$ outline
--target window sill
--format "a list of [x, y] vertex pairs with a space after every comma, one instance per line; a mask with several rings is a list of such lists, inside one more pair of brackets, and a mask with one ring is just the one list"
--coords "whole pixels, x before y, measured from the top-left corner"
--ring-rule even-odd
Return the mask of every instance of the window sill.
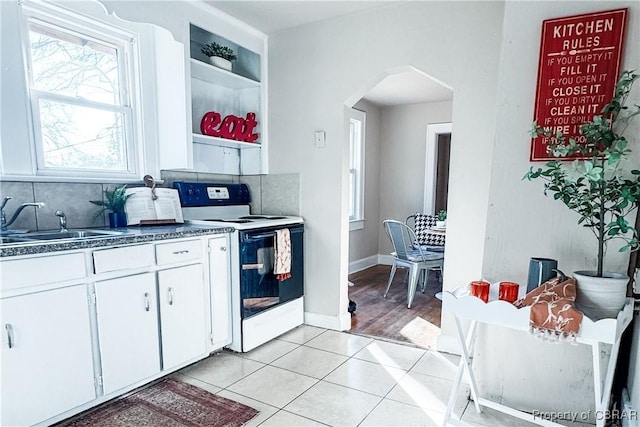
[[349, 223], [349, 231], [351, 231], [360, 230], [364, 228], [364, 219], [361, 219], [357, 220], [350, 220]]

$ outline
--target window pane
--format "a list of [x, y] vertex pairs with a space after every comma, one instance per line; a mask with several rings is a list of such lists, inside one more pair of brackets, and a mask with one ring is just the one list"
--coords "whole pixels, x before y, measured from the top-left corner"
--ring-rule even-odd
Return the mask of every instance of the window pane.
[[45, 167], [58, 168], [103, 169], [118, 171], [127, 171], [127, 164], [124, 136], [124, 115], [120, 113], [73, 105], [45, 99], [41, 99], [39, 104]]
[[30, 22], [29, 29], [32, 64], [33, 85], [37, 89], [109, 104], [120, 105], [118, 65], [118, 51], [113, 47], [78, 36], [71, 33]]
[[354, 219], [356, 215], [355, 208], [356, 185], [356, 174], [354, 170], [350, 171], [350, 187], [349, 210], [349, 217], [350, 219]]

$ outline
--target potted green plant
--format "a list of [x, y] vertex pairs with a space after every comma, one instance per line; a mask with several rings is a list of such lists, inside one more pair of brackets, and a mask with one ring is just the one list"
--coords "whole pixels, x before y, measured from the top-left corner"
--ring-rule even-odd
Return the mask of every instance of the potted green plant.
[[440, 210], [436, 215], [436, 227], [441, 228], [445, 228], [446, 226], [447, 212], [446, 210]]
[[100, 206], [102, 208], [94, 215], [94, 220], [103, 215], [105, 211], [109, 211], [109, 224], [111, 228], [123, 227], [127, 226], [127, 220], [125, 210], [125, 205], [131, 194], [126, 194], [126, 184], [113, 190], [106, 189], [103, 191], [104, 195], [104, 200], [90, 201], [90, 203]]
[[[633, 71], [624, 71], [616, 85], [614, 96], [601, 113], [580, 127], [581, 143], [560, 133], [554, 135], [548, 130], [534, 123], [531, 136], [545, 135], [551, 141], [548, 150], [555, 156], [579, 156], [571, 162], [554, 160], [537, 169], [531, 168], [523, 179], [541, 179], [545, 181], [544, 195], [550, 194], [580, 216], [577, 223], [591, 229], [597, 241], [597, 269], [593, 271], [580, 271], [573, 273], [578, 285], [577, 304], [592, 318], [615, 317], [624, 304], [627, 291], [628, 277], [624, 274], [605, 271], [603, 265], [607, 242], [616, 239], [624, 240], [620, 251], [635, 250], [640, 247], [637, 230], [626, 219], [627, 215], [637, 209], [640, 202], [640, 170], [630, 168], [629, 161], [632, 152], [630, 142], [623, 134], [631, 122], [640, 115], [640, 105], [627, 106], [627, 99], [634, 83], [640, 76]], [[638, 132], [633, 132], [633, 139], [638, 140]]]
[[226, 46], [220, 44], [214, 41], [214, 42], [209, 43], [201, 46], [201, 52], [207, 56], [212, 64], [213, 65], [222, 68], [226, 70], [231, 71], [232, 67], [231, 61], [237, 59], [237, 57], [232, 49]]

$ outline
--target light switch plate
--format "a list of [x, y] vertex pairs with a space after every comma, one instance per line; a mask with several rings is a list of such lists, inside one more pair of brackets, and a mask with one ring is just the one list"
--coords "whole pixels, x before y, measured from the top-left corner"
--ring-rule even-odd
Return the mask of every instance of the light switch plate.
[[326, 147], [326, 133], [323, 131], [316, 131], [315, 134], [315, 147], [318, 148], [322, 148]]

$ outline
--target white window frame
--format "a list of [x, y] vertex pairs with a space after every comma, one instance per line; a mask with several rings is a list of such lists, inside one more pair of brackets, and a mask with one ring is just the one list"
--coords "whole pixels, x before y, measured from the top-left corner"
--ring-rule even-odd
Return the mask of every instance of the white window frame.
[[[31, 144], [31, 168], [34, 176], [78, 179], [101, 179], [113, 181], [128, 181], [140, 179], [142, 167], [141, 162], [144, 158], [141, 114], [140, 71], [139, 65], [138, 38], [136, 34], [48, 3], [24, 1], [21, 6], [22, 17], [21, 24], [21, 32], [24, 66], [28, 101]], [[74, 99], [53, 93], [39, 90], [33, 87], [30, 47], [29, 26], [30, 21], [55, 28], [59, 27], [65, 30], [113, 47], [117, 49], [120, 81], [119, 89], [121, 102], [119, 106], [103, 110], [112, 112], [123, 113], [126, 157], [126, 170], [114, 171], [83, 168], [45, 168], [40, 122], [38, 114], [40, 99], [62, 100], [66, 103], [100, 109], [100, 104], [85, 99]]]
[[354, 211], [349, 213], [349, 225], [350, 231], [364, 229], [364, 208], [365, 176], [366, 114], [364, 111], [351, 109], [349, 117], [349, 127], [350, 131], [349, 140], [349, 183], [350, 205], [354, 206]]

